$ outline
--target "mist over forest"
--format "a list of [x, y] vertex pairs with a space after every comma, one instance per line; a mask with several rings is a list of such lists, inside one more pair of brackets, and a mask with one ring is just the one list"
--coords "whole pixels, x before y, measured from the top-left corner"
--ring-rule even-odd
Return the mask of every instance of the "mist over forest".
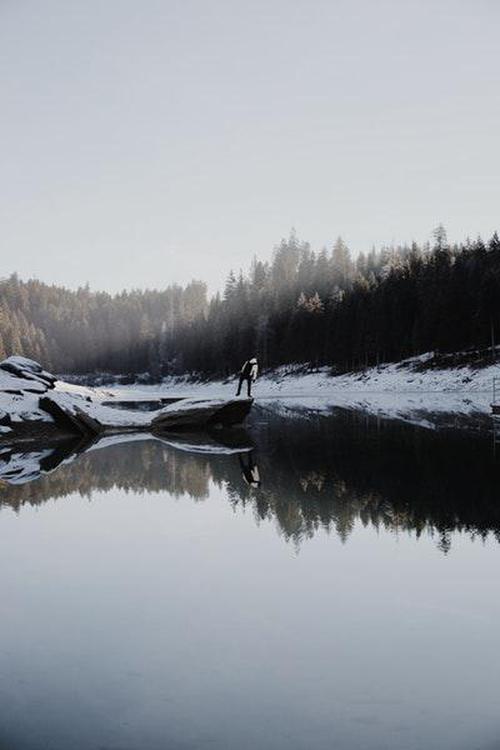
[[196, 279], [184, 287], [173, 283], [158, 290], [131, 290], [114, 295], [92, 291], [86, 286], [74, 291], [33, 280], [23, 281], [15, 274], [0, 281], [0, 357], [19, 354], [38, 360], [47, 368], [58, 373], [136, 373], [149, 372], [153, 380], [172, 373], [195, 372], [205, 375], [225, 375], [238, 369], [247, 357], [257, 355], [265, 368], [292, 363], [333, 366], [339, 372], [401, 359], [433, 350], [445, 353], [473, 348], [494, 350], [500, 323], [500, 240], [496, 232], [487, 242], [479, 238], [450, 245], [442, 226], [436, 228], [432, 244], [391, 246], [354, 256], [340, 237], [330, 247], [315, 251], [293, 232], [275, 248], [270, 260], [254, 258], [248, 271], [229, 271], [223, 291], [209, 298], [205, 282]]

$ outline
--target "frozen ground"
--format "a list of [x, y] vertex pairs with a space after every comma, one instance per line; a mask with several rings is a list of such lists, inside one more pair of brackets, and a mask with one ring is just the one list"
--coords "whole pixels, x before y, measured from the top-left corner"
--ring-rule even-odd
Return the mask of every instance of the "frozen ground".
[[[470, 418], [482, 421], [491, 413], [493, 379], [500, 376], [500, 366], [494, 365], [477, 370], [467, 366], [450, 369], [421, 369], [431, 355], [423, 355], [400, 363], [386, 365], [359, 373], [331, 376], [327, 367], [309, 373], [298, 367], [282, 367], [259, 378], [253, 389], [256, 402], [261, 408], [282, 414], [293, 413], [311, 414], [316, 413], [327, 413], [336, 407], [360, 410], [384, 418], [396, 418], [434, 428], [442, 420]], [[113, 386], [106, 391], [123, 400], [168, 397], [234, 397], [236, 380], [200, 382], [185, 376], [165, 379], [162, 384], [151, 386]]]
[[[395, 364], [386, 365], [359, 373], [331, 376], [327, 367], [312, 372], [296, 366], [283, 367], [261, 376], [254, 387], [253, 394], [260, 409], [284, 415], [289, 414], [306, 416], [327, 413], [335, 408], [353, 409], [383, 418], [395, 418], [429, 427], [445, 424], [490, 424], [493, 379], [500, 376], [500, 366], [493, 365], [481, 368], [466, 366], [444, 369], [425, 367], [432, 361], [430, 354]], [[60, 378], [50, 392], [53, 399], [69, 408], [77, 407], [107, 424], [145, 426], [152, 419], [152, 412], [112, 409], [108, 406], [114, 401], [158, 400], [157, 409], [166, 412], [191, 407], [192, 403], [160, 404], [161, 399], [188, 398], [210, 400], [234, 398], [237, 380], [203, 381], [185, 376], [165, 379], [160, 385], [127, 386], [119, 385], [96, 388], [70, 384]], [[51, 387], [47, 382], [53, 377], [38, 365], [22, 358], [11, 358], [0, 364], [0, 415], [9, 413], [12, 424], [28, 421], [52, 421], [50, 416], [38, 408], [38, 399]], [[3, 422], [0, 432], [9, 433], [12, 429]], [[5, 370], [6, 363], [13, 371]]]
[[[68, 420], [73, 420], [73, 425], [85, 425], [84, 433], [89, 429], [94, 433], [104, 428], [112, 431], [145, 430], [153, 427], [153, 420], [162, 420], [162, 425], [167, 421], [170, 425], [199, 427], [210, 418], [215, 418], [224, 407], [234, 406], [235, 399], [211, 398], [204, 394], [194, 398], [187, 398], [168, 403], [158, 402], [156, 409], [147, 411], [135, 409], [113, 408], [113, 402], [118, 400], [114, 394], [102, 388], [89, 388], [68, 383], [43, 370], [40, 364], [27, 358], [14, 356], [0, 361], [0, 434], [9, 436], [28, 424], [41, 423], [58, 424], [60, 428], [66, 429]], [[236, 404], [238, 412], [240, 405]]]

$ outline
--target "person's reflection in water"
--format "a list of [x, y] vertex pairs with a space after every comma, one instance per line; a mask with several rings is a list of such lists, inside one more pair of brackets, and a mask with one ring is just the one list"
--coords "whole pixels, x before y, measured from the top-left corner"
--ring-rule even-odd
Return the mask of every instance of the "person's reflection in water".
[[243, 478], [247, 485], [254, 488], [260, 487], [261, 483], [259, 471], [258, 467], [255, 462], [254, 452], [253, 450], [245, 454], [239, 454], [239, 461]]

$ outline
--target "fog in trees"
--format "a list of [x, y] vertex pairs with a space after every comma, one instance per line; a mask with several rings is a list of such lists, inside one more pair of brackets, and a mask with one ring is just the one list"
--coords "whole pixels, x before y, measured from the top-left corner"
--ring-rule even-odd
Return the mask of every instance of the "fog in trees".
[[230, 271], [221, 292], [209, 298], [203, 281], [194, 281], [184, 287], [172, 284], [161, 291], [128, 291], [114, 296], [85, 287], [72, 291], [33, 280], [23, 282], [15, 274], [0, 282], [0, 356], [19, 353], [37, 359], [56, 372], [89, 372], [98, 370], [121, 373], [149, 371], [154, 379], [164, 374], [193, 371], [208, 375], [223, 375], [237, 370], [243, 361], [256, 353], [264, 368], [290, 363], [329, 365], [340, 371], [397, 360], [429, 351], [450, 352], [472, 348], [494, 347], [500, 328], [500, 239], [496, 233], [486, 243], [480, 238], [453, 245], [448, 242], [444, 228], [439, 226], [431, 244], [390, 246], [353, 256], [340, 236], [330, 246], [315, 251], [293, 232], [276, 247], [269, 262], [255, 257], [246, 271]]

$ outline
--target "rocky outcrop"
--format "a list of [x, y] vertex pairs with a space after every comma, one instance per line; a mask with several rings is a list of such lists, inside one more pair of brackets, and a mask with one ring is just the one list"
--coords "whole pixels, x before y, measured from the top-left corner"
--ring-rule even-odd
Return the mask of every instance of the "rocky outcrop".
[[72, 432], [85, 436], [91, 436], [101, 434], [104, 430], [104, 426], [96, 419], [87, 414], [77, 406], [70, 408], [62, 406], [55, 399], [48, 396], [44, 396], [39, 399], [39, 405], [40, 409], [52, 417], [55, 423], [65, 431]]
[[[16, 377], [25, 381], [33, 381], [42, 385], [46, 389], [50, 389], [54, 388], [57, 378], [43, 369], [41, 365], [33, 360], [19, 356], [12, 356], [0, 362], [0, 368]], [[23, 385], [26, 389], [26, 384]]]
[[217, 426], [228, 426], [241, 424], [248, 414], [253, 403], [253, 399], [180, 399], [159, 410], [147, 411], [126, 410], [105, 405], [56, 391], [39, 399], [39, 407], [50, 415], [63, 429], [75, 431], [82, 435], [89, 434], [98, 435], [105, 432], [149, 431], [160, 432], [171, 430], [207, 428]]
[[250, 411], [254, 399], [212, 399], [202, 400], [188, 399], [182, 400], [160, 411], [152, 420], [151, 425], [154, 430], [160, 430], [186, 429], [192, 427], [228, 426], [241, 424]]
[[157, 433], [181, 429], [196, 430], [219, 426], [229, 426], [242, 423], [252, 407], [253, 399], [211, 399], [169, 398], [169, 394], [159, 394], [152, 405], [154, 410], [134, 409], [132, 403], [126, 409], [127, 403], [117, 398], [115, 404], [113, 394], [102, 390], [81, 387], [59, 381], [36, 362], [27, 358], [14, 356], [0, 362], [0, 435], [17, 434], [24, 437], [31, 424], [34, 430], [42, 423], [62, 432], [85, 437], [93, 437], [112, 433], [153, 431]]

